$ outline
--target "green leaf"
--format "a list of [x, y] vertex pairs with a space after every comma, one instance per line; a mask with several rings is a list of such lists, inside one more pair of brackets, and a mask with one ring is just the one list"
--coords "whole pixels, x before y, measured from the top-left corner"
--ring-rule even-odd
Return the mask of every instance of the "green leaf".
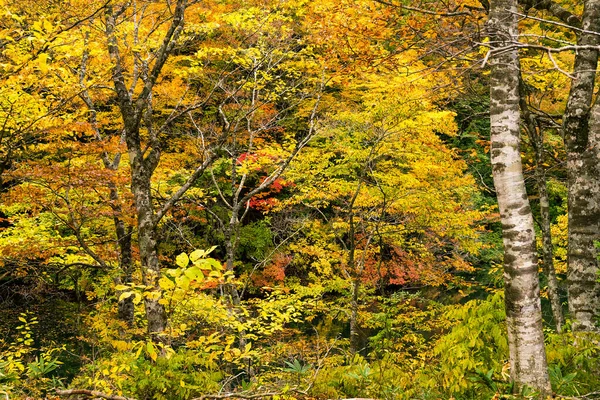
[[182, 253], [176, 257], [176, 263], [179, 267], [184, 268], [188, 266], [190, 260], [189, 259], [187, 254], [186, 253]]
[[153, 361], [156, 361], [158, 356], [156, 349], [153, 343], [152, 342], [148, 342], [146, 346], [146, 349], [148, 354]]
[[204, 250], [198, 249], [192, 252], [189, 257], [192, 263], [194, 263], [200, 259], [204, 258], [206, 254], [206, 253]]
[[174, 288], [175, 286], [174, 282], [170, 279], [166, 277], [161, 277], [159, 280], [159, 286], [164, 290], [170, 290]]
[[190, 279], [188, 276], [184, 275], [180, 276], [182, 277], [177, 278], [177, 285], [184, 290], [187, 290], [189, 287], [190, 283]]
[[133, 294], [134, 296], [134, 292], [130, 291], [126, 292], [124, 292], [120, 295], [119, 300], [119, 302], [132, 296]]
[[184, 274], [191, 280], [196, 280], [201, 281], [205, 278], [200, 268], [196, 267], [197, 266], [193, 266], [184, 271]]

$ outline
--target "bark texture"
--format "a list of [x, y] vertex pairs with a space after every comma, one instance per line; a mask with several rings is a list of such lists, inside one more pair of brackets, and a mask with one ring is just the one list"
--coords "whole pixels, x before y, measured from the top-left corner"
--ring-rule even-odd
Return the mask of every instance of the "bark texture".
[[544, 345], [535, 238], [532, 213], [525, 188], [520, 151], [520, 102], [519, 87], [520, 69], [517, 49], [510, 46], [518, 39], [517, 12], [517, 0], [497, 0], [491, 3], [488, 25], [493, 52], [491, 58], [492, 72], [490, 84], [491, 154], [494, 182], [496, 189], [503, 230], [505, 297], [511, 370], [511, 376], [517, 390], [525, 386], [535, 388], [544, 396], [549, 395], [551, 391]]
[[[599, 239], [600, 207], [599, 209], [600, 187], [598, 171], [598, 117], [591, 119], [591, 107], [598, 60], [598, 50], [578, 50], [576, 56], [572, 83], [563, 122], [564, 137], [567, 153], [568, 203], [568, 282], [569, 310], [573, 319], [573, 331], [590, 331], [596, 329], [595, 321], [600, 311], [600, 303], [599, 286], [597, 280], [598, 267], [597, 252], [594, 242]], [[582, 22], [584, 31], [579, 35], [578, 44], [596, 46], [600, 44], [600, 36], [592, 32], [600, 32], [600, 0], [589, 0], [584, 3]]]
[[569, 215], [568, 274], [569, 308], [573, 321], [573, 331], [593, 331], [598, 329], [597, 322], [600, 311], [600, 288], [598, 282], [598, 252], [595, 244], [600, 238], [600, 156], [599, 152], [600, 134], [600, 107], [597, 102], [592, 110], [589, 124], [588, 145], [581, 151], [575, 151], [569, 152], [567, 162], [569, 190]]

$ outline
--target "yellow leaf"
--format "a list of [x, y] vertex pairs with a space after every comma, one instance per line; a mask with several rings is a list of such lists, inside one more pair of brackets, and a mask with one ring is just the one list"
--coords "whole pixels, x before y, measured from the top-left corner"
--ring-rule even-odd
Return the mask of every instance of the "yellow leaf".
[[186, 253], [182, 253], [176, 257], [176, 263], [179, 267], [184, 268], [189, 264], [189, 259]]
[[120, 295], [119, 300], [119, 302], [132, 296], [133, 294], [134, 296], [134, 292], [130, 291], [126, 292], [124, 292]]
[[40, 53], [38, 57], [38, 66], [41, 72], [45, 74], [46, 73], [48, 72], [48, 68], [47, 61], [49, 57], [48, 54], [44, 53]]
[[192, 262], [196, 262], [199, 259], [203, 258], [206, 254], [206, 253], [204, 250], [198, 249], [192, 252], [189, 257]]
[[146, 349], [148, 354], [153, 361], [156, 361], [157, 359], [158, 353], [157, 355], [156, 349], [153, 343], [149, 342], [148, 342], [146, 346]]
[[169, 279], [165, 277], [161, 277], [159, 280], [159, 284], [162, 289], [165, 290], [170, 290], [174, 288], [175, 286], [175, 284]]

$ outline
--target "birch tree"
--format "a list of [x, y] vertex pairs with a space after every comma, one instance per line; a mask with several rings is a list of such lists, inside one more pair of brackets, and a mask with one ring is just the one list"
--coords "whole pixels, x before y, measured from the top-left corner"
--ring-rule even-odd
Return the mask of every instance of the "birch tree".
[[517, 389], [527, 386], [534, 388], [544, 395], [551, 393], [544, 343], [535, 237], [532, 213], [526, 192], [520, 154], [520, 105], [519, 85], [520, 67], [518, 49], [511, 44], [518, 40], [517, 0], [498, 0], [491, 3], [488, 24], [492, 46], [490, 90], [491, 153], [493, 175], [503, 230], [505, 301], [511, 371], [511, 378], [515, 383]]
[[[579, 49], [576, 55], [572, 82], [563, 121], [563, 129], [567, 158], [568, 192], [568, 274], [569, 310], [574, 320], [573, 330], [589, 331], [595, 329], [595, 320], [600, 312], [600, 294], [597, 280], [598, 268], [597, 251], [594, 243], [599, 237], [600, 208], [598, 203], [600, 199], [600, 182], [598, 170], [599, 155], [598, 150], [598, 119], [591, 117], [599, 114], [598, 106], [592, 106], [598, 60], [598, 49]], [[600, 39], [600, 0], [589, 0], [584, 2], [584, 9], [581, 20], [583, 30], [579, 33], [578, 46], [599, 46]]]

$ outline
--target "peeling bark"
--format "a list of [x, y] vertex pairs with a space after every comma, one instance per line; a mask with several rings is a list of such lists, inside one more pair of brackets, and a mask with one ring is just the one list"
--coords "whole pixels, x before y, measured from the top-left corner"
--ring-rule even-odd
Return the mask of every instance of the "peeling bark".
[[[488, 26], [490, 33], [490, 42], [493, 46], [491, 61], [492, 70], [490, 86], [491, 155], [494, 183], [496, 189], [503, 231], [504, 258], [505, 302], [512, 379], [517, 390], [527, 385], [537, 390], [544, 396], [551, 394], [544, 343], [535, 238], [532, 214], [525, 187], [520, 154], [520, 103], [519, 88], [520, 68], [517, 48], [505, 47], [518, 39], [517, 0], [495, 0], [491, 5]], [[503, 50], [494, 52], [498, 47]]]

